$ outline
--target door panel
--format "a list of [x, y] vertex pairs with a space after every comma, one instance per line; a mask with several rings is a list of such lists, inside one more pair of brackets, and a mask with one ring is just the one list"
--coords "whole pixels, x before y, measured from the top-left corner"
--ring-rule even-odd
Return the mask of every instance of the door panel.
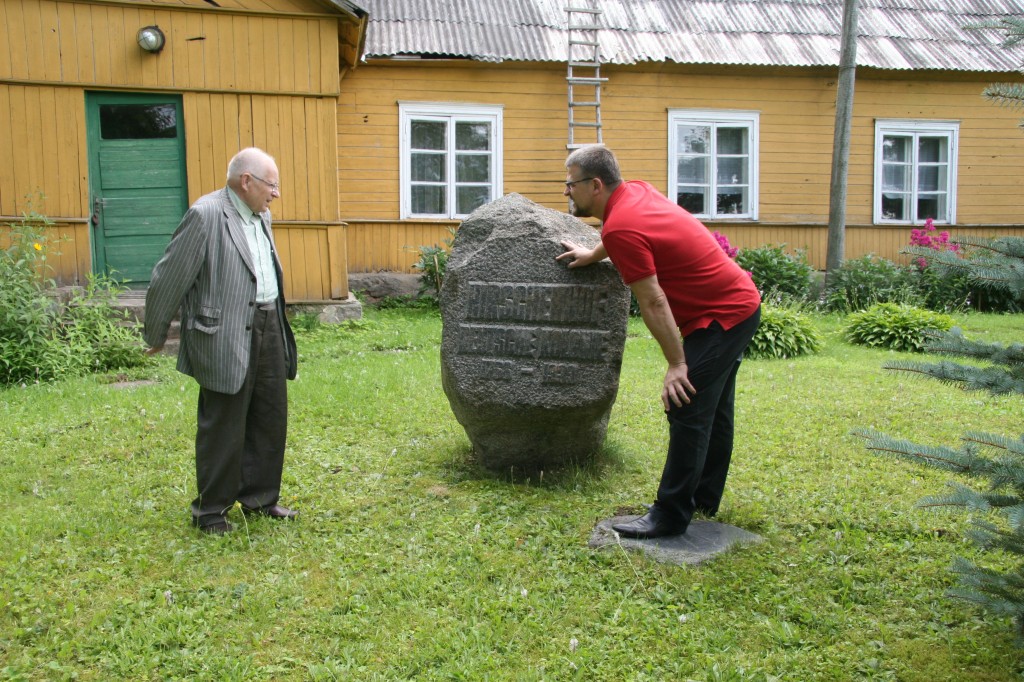
[[89, 137], [90, 187], [93, 203], [93, 241], [95, 270], [113, 277], [131, 288], [145, 288], [148, 284], [153, 266], [162, 254], [187, 207], [184, 144], [180, 97], [173, 95], [151, 95], [108, 93], [87, 93], [87, 118]]

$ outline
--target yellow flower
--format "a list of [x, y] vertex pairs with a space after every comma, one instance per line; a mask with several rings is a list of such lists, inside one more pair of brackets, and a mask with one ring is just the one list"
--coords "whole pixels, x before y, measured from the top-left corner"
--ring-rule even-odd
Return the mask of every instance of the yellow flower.
[[35, 242], [34, 241], [33, 246], [35, 250], [40, 251], [42, 250], [42, 246], [39, 242]]

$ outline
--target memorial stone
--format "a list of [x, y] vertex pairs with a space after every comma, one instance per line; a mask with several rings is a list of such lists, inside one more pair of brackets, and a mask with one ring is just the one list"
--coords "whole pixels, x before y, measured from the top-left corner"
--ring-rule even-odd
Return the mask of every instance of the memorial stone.
[[571, 270], [555, 257], [564, 252], [563, 239], [592, 247], [599, 241], [598, 231], [576, 218], [538, 205], [514, 193], [479, 208], [462, 223], [453, 244], [440, 297], [443, 324], [441, 354], [442, 385], [456, 417], [465, 430], [482, 465], [494, 470], [540, 470], [590, 458], [601, 447], [617, 392], [631, 294], [609, 261]]

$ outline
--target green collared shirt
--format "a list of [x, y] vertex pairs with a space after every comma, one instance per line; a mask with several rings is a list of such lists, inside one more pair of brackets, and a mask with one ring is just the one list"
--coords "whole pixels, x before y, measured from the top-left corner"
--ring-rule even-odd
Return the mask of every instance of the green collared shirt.
[[231, 188], [228, 188], [229, 196], [233, 204], [241, 216], [254, 266], [257, 282], [256, 303], [267, 303], [276, 300], [279, 294], [278, 285], [270, 241], [264, 229], [260, 216], [252, 211]]

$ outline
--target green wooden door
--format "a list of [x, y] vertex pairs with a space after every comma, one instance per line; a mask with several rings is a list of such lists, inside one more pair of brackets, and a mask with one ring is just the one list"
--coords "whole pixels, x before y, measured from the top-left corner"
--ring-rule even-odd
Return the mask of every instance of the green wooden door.
[[148, 286], [153, 266], [162, 254], [187, 207], [184, 136], [181, 112], [181, 97], [174, 95], [88, 93], [86, 102], [89, 160], [89, 182], [92, 211], [93, 259], [95, 272], [109, 275], [134, 290]]

